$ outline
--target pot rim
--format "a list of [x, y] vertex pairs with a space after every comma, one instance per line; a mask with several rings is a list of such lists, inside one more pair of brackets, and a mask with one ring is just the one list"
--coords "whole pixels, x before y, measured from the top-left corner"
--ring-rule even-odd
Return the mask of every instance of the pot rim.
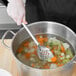
[[[55, 69], [43, 69], [33, 68], [25, 64], [18, 59], [15, 55], [13, 51], [13, 49], [12, 45], [14, 40], [18, 33], [24, 29], [24, 27], [20, 29], [15, 35], [12, 39], [11, 47], [12, 53], [14, 57], [18, 62], [24, 66], [28, 66], [26, 67], [30, 68], [34, 70], [36, 70], [47, 71], [45, 70], [52, 71], [57, 71], [55, 70], [59, 71], [64, 68], [67, 68], [65, 67], [69, 65], [67, 64], [72, 64], [76, 57], [76, 52], [75, 55], [72, 59], [71, 61], [70, 61], [66, 64], [60, 67], [58, 67]], [[29, 24], [28, 23], [28, 27], [32, 26], [36, 24], [43, 23], [50, 23], [59, 24], [57, 25], [62, 26], [67, 29], [71, 32], [73, 33], [71, 34], [74, 34], [76, 36], [75, 32], [74, 32], [68, 27], [63, 24], [57, 22], [51, 21], [38, 21], [40, 22], [36, 22]], [[74, 48], [74, 50], [75, 50], [75, 49]]]

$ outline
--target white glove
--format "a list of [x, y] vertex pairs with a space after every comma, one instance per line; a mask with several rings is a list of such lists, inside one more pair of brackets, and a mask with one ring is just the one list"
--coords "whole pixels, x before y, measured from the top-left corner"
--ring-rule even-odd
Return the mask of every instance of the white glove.
[[13, 20], [18, 24], [16, 25], [21, 25], [22, 22], [26, 24], [27, 24], [27, 23], [25, 19], [25, 9], [24, 5], [23, 0], [8, 0], [9, 2], [7, 8], [7, 12], [9, 16], [13, 18]]

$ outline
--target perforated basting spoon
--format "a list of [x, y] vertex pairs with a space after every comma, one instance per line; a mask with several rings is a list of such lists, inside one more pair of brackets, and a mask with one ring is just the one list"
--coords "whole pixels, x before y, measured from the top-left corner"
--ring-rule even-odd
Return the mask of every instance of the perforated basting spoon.
[[40, 45], [33, 34], [31, 32], [28, 28], [28, 26], [23, 23], [22, 24], [23, 26], [29, 34], [34, 41], [38, 47], [37, 52], [38, 55], [41, 60], [45, 60], [49, 58], [52, 58], [53, 56], [52, 52], [49, 50], [50, 49], [44, 46], [40, 46]]

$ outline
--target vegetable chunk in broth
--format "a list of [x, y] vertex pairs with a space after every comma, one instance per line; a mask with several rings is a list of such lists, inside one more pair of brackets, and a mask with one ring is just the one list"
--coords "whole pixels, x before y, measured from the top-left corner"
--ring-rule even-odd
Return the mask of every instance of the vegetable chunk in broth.
[[46, 34], [38, 34], [40, 35], [36, 35], [35, 34], [36, 38], [40, 44], [41, 46], [45, 46], [50, 49], [51, 53], [52, 52], [54, 56], [55, 57], [49, 58], [48, 59], [44, 61], [40, 60], [37, 54], [37, 47], [33, 40], [30, 38], [26, 39], [23, 43], [22, 41], [22, 44], [18, 47], [16, 55], [19, 60], [25, 64], [34, 68], [45, 69], [54, 69], [58, 67], [62, 66], [69, 62], [74, 56], [74, 54], [72, 50], [73, 50], [72, 46], [69, 44], [70, 43], [60, 37], [54, 35]]

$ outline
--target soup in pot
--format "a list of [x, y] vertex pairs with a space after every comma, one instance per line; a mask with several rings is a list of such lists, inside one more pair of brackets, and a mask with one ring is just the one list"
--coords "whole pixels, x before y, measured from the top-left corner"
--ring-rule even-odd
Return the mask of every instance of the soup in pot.
[[73, 49], [71, 45], [69, 44], [70, 43], [60, 37], [48, 34], [38, 34], [40, 35], [35, 35], [36, 39], [37, 39], [41, 46], [45, 46], [50, 49], [51, 53], [52, 52], [54, 56], [55, 57], [49, 58], [48, 59], [44, 61], [39, 59], [38, 55], [37, 54], [37, 47], [33, 40], [31, 38], [27, 38], [23, 43], [22, 41], [22, 44], [18, 47], [16, 55], [19, 60], [25, 64], [31, 67], [41, 69], [54, 69], [58, 67], [60, 67], [64, 65], [70, 61], [74, 56]]

